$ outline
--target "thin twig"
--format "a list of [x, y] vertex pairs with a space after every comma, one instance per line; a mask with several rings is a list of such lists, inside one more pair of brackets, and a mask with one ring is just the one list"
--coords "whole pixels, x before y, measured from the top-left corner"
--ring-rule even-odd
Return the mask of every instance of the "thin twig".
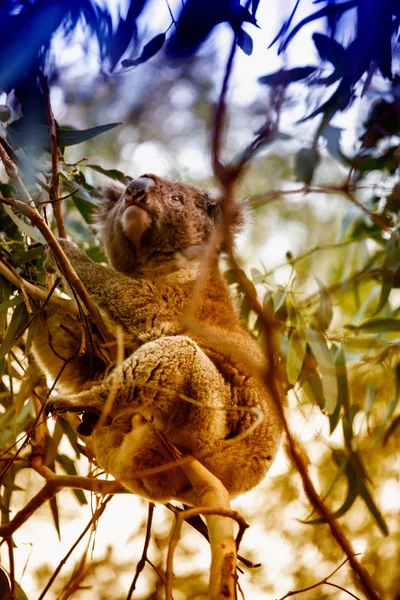
[[127, 595], [126, 600], [131, 600], [132, 595], [136, 588], [136, 584], [140, 574], [143, 570], [147, 561], [148, 563], [147, 554], [151, 538], [151, 531], [153, 516], [155, 505], [153, 502], [149, 502], [148, 510], [148, 514], [145, 539], [144, 544], [142, 555], [137, 565], [135, 574]]
[[361, 599], [353, 594], [353, 593], [338, 585], [328, 581], [331, 577], [341, 569], [349, 560], [349, 558], [345, 558], [340, 565], [333, 570], [330, 574], [320, 581], [305, 588], [299, 590], [289, 591], [278, 600], [284, 600], [289, 597], [305, 592], [325, 584], [335, 587], [343, 591], [357, 600]]
[[64, 566], [75, 549], [79, 544], [91, 527], [96, 523], [103, 513], [108, 503], [109, 503], [113, 496], [111, 494], [102, 502], [89, 521], [87, 525], [77, 539], [72, 545], [66, 554], [61, 560], [57, 567], [48, 581], [45, 587], [37, 600], [43, 600], [47, 592], [60, 572], [63, 566]]

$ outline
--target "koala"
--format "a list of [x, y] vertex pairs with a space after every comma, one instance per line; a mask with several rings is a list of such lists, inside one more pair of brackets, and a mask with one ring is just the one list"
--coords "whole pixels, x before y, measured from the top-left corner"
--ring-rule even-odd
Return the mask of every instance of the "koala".
[[126, 188], [107, 188], [101, 197], [96, 219], [101, 242], [110, 266], [95, 263], [70, 241], [60, 240], [63, 249], [101, 313], [111, 333], [118, 326], [123, 330], [126, 355], [123, 363], [108, 371], [101, 358], [81, 349], [81, 333], [76, 334], [76, 325], [59, 310], [50, 315], [33, 343], [36, 360], [51, 377], [56, 378], [62, 395], [52, 398], [46, 406], [47, 413], [75, 412], [82, 415], [81, 433], [92, 433], [93, 426], [111, 394], [114, 398], [106, 424], [93, 428], [94, 452], [99, 465], [132, 492], [155, 501], [185, 500], [190, 483], [182, 469], [174, 466], [158, 472], [141, 473], [173, 462], [172, 444], [182, 456], [193, 455], [224, 484], [231, 496], [247, 491], [259, 483], [271, 465], [279, 444], [281, 425], [277, 409], [260, 377], [266, 366], [259, 346], [241, 323], [218, 263], [218, 255], [210, 261], [206, 273], [201, 265], [207, 245], [221, 220], [220, 200], [216, 195], [190, 185], [147, 174], [132, 181]]

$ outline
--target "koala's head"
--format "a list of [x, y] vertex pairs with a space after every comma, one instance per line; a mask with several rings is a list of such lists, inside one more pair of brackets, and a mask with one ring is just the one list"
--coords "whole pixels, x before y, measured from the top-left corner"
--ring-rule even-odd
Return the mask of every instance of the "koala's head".
[[99, 210], [96, 218], [105, 251], [111, 264], [116, 270], [128, 273], [133, 272], [137, 267], [153, 260], [160, 261], [172, 259], [177, 255], [192, 257], [198, 255], [221, 219], [221, 209], [218, 195], [184, 183], [171, 181], [149, 174], [133, 179], [126, 188], [122, 187], [105, 189], [99, 203]]

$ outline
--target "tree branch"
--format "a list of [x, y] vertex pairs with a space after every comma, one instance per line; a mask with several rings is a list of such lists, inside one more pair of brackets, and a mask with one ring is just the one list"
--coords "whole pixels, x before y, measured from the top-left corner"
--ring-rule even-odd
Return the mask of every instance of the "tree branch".
[[53, 207], [53, 211], [57, 226], [59, 235], [62, 238], [67, 238], [67, 233], [65, 226], [62, 211], [62, 201], [59, 194], [59, 171], [57, 130], [50, 100], [50, 92], [47, 77], [39, 70], [39, 78], [42, 88], [45, 101], [46, 111], [50, 137], [52, 164], [52, 175], [49, 196]]

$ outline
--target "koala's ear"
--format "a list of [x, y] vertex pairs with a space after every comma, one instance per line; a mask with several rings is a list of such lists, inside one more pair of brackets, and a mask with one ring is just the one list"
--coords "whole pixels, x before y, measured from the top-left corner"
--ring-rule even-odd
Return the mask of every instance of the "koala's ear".
[[215, 222], [219, 220], [221, 216], [221, 211], [220, 202], [221, 198], [219, 192], [212, 190], [214, 191], [209, 191], [205, 193], [202, 202], [202, 207], [210, 218]]
[[120, 183], [114, 182], [114, 183], [95, 189], [93, 195], [97, 206], [97, 210], [93, 216], [93, 224], [101, 225], [108, 213], [121, 197], [127, 187]]
[[114, 183], [98, 188], [94, 191], [94, 197], [99, 208], [103, 210], [110, 208], [119, 200], [121, 196], [124, 192], [126, 188], [122, 183]]

